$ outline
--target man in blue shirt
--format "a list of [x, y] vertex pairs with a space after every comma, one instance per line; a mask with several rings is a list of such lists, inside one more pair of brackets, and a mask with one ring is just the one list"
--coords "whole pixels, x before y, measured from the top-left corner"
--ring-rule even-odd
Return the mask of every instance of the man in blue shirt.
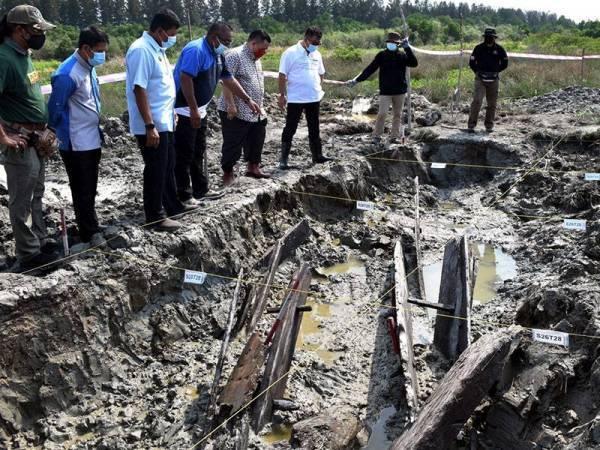
[[66, 168], [72, 195], [73, 205], [80, 236], [82, 242], [97, 246], [105, 243], [100, 230], [95, 209], [95, 202], [101, 153], [102, 135], [99, 127], [101, 105], [99, 95], [99, 85], [95, 68], [104, 63], [109, 41], [107, 34], [93, 26], [80, 31], [78, 49], [60, 65], [51, 78], [52, 92], [48, 102], [49, 124], [55, 129], [60, 142], [60, 153]]
[[131, 133], [136, 136], [144, 161], [144, 207], [147, 224], [164, 231], [173, 231], [182, 226], [179, 222], [170, 218], [187, 210], [177, 198], [174, 173], [175, 158], [174, 141], [174, 122], [175, 84], [169, 62], [166, 56], [166, 50], [175, 44], [180, 21], [173, 11], [166, 9], [156, 14], [151, 21], [150, 29], [131, 45], [126, 55], [126, 89]]
[[204, 174], [204, 153], [206, 149], [206, 108], [212, 99], [220, 78], [225, 87], [247, 104], [253, 113], [260, 116], [260, 108], [243, 89], [227, 70], [223, 54], [232, 43], [233, 35], [232, 29], [227, 23], [216, 23], [210, 26], [205, 37], [192, 41], [185, 46], [177, 62], [174, 72], [177, 93], [175, 106], [178, 120], [175, 136], [176, 160], [175, 173], [178, 197], [187, 206], [197, 206], [200, 198], [219, 195], [209, 192], [208, 180]]

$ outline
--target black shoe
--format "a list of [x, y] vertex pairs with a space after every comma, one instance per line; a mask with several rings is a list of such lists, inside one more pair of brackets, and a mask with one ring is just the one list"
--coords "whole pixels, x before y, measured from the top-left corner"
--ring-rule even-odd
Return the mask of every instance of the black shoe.
[[279, 169], [283, 170], [287, 170], [291, 168], [288, 164], [289, 156], [291, 149], [291, 142], [282, 142], [281, 147], [281, 155], [279, 165]]
[[475, 133], [475, 129], [473, 128], [468, 128], [464, 131], [470, 134], [474, 134]]
[[53, 254], [58, 252], [61, 250], [61, 246], [59, 246], [58, 242], [52, 239], [48, 239], [46, 242], [40, 249], [41, 252], [47, 254]]
[[313, 157], [312, 161], [316, 164], [320, 164], [325, 163], [329, 161], [333, 161], [333, 158], [326, 157], [322, 155], [318, 155], [320, 156]]
[[492, 128], [486, 128], [486, 133], [490, 134], [493, 133], [494, 129]]
[[55, 253], [49, 254], [41, 252], [41, 253], [26, 261], [20, 263], [18, 273], [25, 273], [29, 275], [38, 275], [48, 273], [58, 267], [59, 254]]

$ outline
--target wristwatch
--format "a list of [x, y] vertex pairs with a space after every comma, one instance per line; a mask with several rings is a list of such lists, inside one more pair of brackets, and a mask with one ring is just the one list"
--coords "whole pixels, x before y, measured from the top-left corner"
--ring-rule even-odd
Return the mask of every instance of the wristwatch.
[[149, 123], [151, 124], [145, 124], [146, 131], [147, 130], [151, 130], [155, 129], [155, 124], [153, 123]]

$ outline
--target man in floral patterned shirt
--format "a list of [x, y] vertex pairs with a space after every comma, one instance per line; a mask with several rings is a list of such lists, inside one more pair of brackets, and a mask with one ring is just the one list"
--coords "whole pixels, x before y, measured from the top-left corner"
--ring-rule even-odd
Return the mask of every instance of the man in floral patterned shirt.
[[239, 82], [243, 89], [260, 108], [260, 114], [256, 114], [249, 106], [238, 98], [234, 98], [232, 93], [225, 85], [218, 103], [218, 108], [222, 123], [223, 142], [221, 164], [224, 173], [223, 178], [224, 185], [231, 184], [234, 180], [234, 167], [240, 158], [243, 146], [248, 164], [246, 175], [255, 178], [267, 178], [271, 177], [260, 170], [262, 151], [265, 139], [267, 119], [263, 106], [264, 90], [264, 78], [260, 58], [266, 53], [271, 41], [270, 35], [262, 30], [256, 30], [251, 32], [246, 43], [229, 51], [225, 55], [225, 64], [230, 74]]

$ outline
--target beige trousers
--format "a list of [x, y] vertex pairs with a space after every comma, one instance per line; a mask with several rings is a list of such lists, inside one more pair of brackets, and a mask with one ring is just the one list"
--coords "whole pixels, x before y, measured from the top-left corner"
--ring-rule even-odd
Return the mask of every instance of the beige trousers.
[[404, 137], [404, 126], [402, 116], [405, 99], [405, 94], [399, 95], [379, 95], [379, 106], [378, 115], [375, 124], [375, 128], [373, 133], [373, 137], [381, 137], [384, 131], [385, 126], [385, 122], [390, 105], [393, 107], [393, 115], [391, 133], [392, 138]]

